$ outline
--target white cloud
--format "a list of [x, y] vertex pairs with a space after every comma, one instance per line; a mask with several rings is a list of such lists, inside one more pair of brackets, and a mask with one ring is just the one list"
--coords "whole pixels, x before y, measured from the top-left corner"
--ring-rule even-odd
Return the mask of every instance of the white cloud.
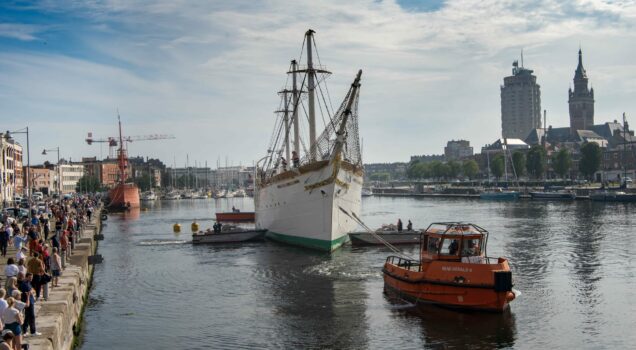
[[30, 41], [38, 39], [35, 35], [41, 29], [37, 26], [28, 25], [16, 23], [0, 23], [0, 37], [15, 39], [23, 41]]
[[[542, 107], [547, 109], [551, 124], [562, 127], [568, 122], [566, 93], [574, 72], [579, 42], [583, 46], [585, 64], [596, 91], [598, 122], [614, 119], [617, 113], [636, 109], [631, 97], [634, 90], [633, 29], [636, 10], [632, 2], [574, 1], [499, 2], [449, 1], [437, 12], [412, 12], [403, 10], [394, 1], [292, 2], [274, 0], [266, 2], [234, 2], [227, 4], [185, 1], [158, 1], [148, 2], [110, 1], [98, 3], [71, 2], [67, 7], [56, 2], [43, 4], [51, 9], [66, 8], [90, 18], [93, 32], [78, 34], [87, 47], [87, 55], [72, 58], [57, 54], [22, 51], [0, 54], [0, 115], [11, 115], [11, 122], [38, 123], [53, 120], [71, 120], [66, 128], [46, 124], [63, 134], [65, 129], [75, 135], [63, 137], [74, 158], [96, 150], [72, 146], [80, 143], [88, 130], [104, 135], [114, 133], [114, 110], [119, 106], [129, 134], [173, 133], [179, 138], [174, 142], [135, 144], [131, 152], [158, 157], [171, 164], [174, 154], [181, 165], [187, 152], [192, 159], [214, 163], [218, 156], [247, 164], [263, 155], [274, 123], [273, 111], [278, 106], [276, 91], [282, 87], [290, 58], [297, 58], [306, 28], [315, 28], [321, 61], [334, 73], [329, 85], [334, 105], [339, 103], [358, 68], [364, 69], [360, 111], [361, 134], [365, 139], [365, 161], [407, 160], [411, 154], [440, 153], [448, 139], [468, 138], [476, 149], [500, 136], [499, 86], [523, 47], [527, 66], [535, 70], [542, 90]], [[48, 144], [56, 142], [57, 135], [42, 134]]]

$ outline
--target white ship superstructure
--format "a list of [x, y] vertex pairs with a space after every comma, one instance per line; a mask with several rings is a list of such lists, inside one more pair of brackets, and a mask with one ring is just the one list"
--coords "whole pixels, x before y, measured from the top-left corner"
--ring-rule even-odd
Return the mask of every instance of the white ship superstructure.
[[[267, 155], [257, 163], [255, 174], [255, 207], [257, 228], [268, 230], [267, 236], [279, 241], [321, 250], [334, 251], [347, 239], [347, 233], [355, 229], [357, 224], [350, 215], [360, 215], [361, 192], [363, 181], [363, 171], [358, 132], [358, 100], [361, 74], [360, 70], [338, 110], [333, 111], [327, 89], [322, 84], [329, 73], [319, 64], [314, 66], [313, 57], [315, 47], [313, 31], [307, 30], [303, 49], [308, 65], [301, 68], [294, 59], [290, 66], [291, 85], [281, 91], [281, 106], [278, 111], [278, 118]], [[326, 127], [316, 138], [316, 104], [321, 114]], [[300, 135], [306, 119], [308, 135]]]

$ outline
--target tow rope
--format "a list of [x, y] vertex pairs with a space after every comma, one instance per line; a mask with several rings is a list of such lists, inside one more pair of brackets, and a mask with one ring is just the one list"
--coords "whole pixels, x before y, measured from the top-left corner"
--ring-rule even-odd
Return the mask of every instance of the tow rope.
[[346, 211], [346, 210], [339, 206], [340, 210], [359, 224], [369, 233], [370, 233], [379, 241], [387, 247], [396, 254], [403, 258], [410, 260], [418, 260], [403, 252], [399, 249], [387, 241], [369, 228], [356, 214], [352, 212], [350, 213]]

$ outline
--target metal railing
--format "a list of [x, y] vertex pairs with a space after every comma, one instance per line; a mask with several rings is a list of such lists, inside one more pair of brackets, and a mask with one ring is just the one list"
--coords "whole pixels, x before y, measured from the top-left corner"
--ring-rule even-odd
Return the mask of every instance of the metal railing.
[[[386, 262], [393, 265], [413, 271], [421, 272], [421, 262], [417, 260], [407, 259], [402, 257], [396, 256], [391, 256], [387, 257]], [[415, 270], [412, 268], [416, 268]]]

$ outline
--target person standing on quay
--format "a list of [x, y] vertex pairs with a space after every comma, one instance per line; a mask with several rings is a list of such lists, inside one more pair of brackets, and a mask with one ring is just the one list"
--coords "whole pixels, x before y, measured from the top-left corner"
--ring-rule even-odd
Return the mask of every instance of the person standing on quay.
[[31, 283], [33, 279], [33, 275], [31, 273], [27, 273], [26, 277], [21, 281], [19, 288], [22, 293], [22, 301], [26, 303], [25, 312], [25, 319], [23, 325], [23, 330], [26, 336], [27, 331], [30, 328], [31, 335], [42, 335], [36, 329], [35, 306], [35, 300], [33, 287]]
[[45, 267], [43, 262], [38, 252], [34, 252], [34, 256], [30, 258], [27, 264], [27, 274], [32, 274], [32, 286], [36, 293], [36, 298], [39, 299], [41, 291], [41, 286], [43, 282], [43, 275], [45, 271]]
[[403, 225], [401, 219], [398, 219], [397, 226], [397, 230], [398, 232], [402, 232], [403, 228]]
[[53, 249], [53, 253], [50, 260], [50, 265], [52, 276], [52, 287], [57, 287], [58, 285], [58, 279], [61, 274], [62, 264], [60, 255], [58, 253], [58, 249], [54, 247]]
[[2, 230], [0, 230], [0, 253], [2, 257], [5, 257], [7, 252], [7, 248], [9, 243], [10, 238], [10, 234], [9, 230], [10, 226], [6, 225], [2, 227]]
[[8, 307], [4, 310], [1, 316], [4, 322], [4, 329], [3, 333], [8, 330], [14, 334], [13, 345], [15, 350], [19, 350], [21, 347], [21, 338], [22, 331], [21, 326], [24, 321], [24, 317], [20, 310], [18, 309], [17, 305], [18, 301], [13, 297], [8, 297], [7, 300]]

